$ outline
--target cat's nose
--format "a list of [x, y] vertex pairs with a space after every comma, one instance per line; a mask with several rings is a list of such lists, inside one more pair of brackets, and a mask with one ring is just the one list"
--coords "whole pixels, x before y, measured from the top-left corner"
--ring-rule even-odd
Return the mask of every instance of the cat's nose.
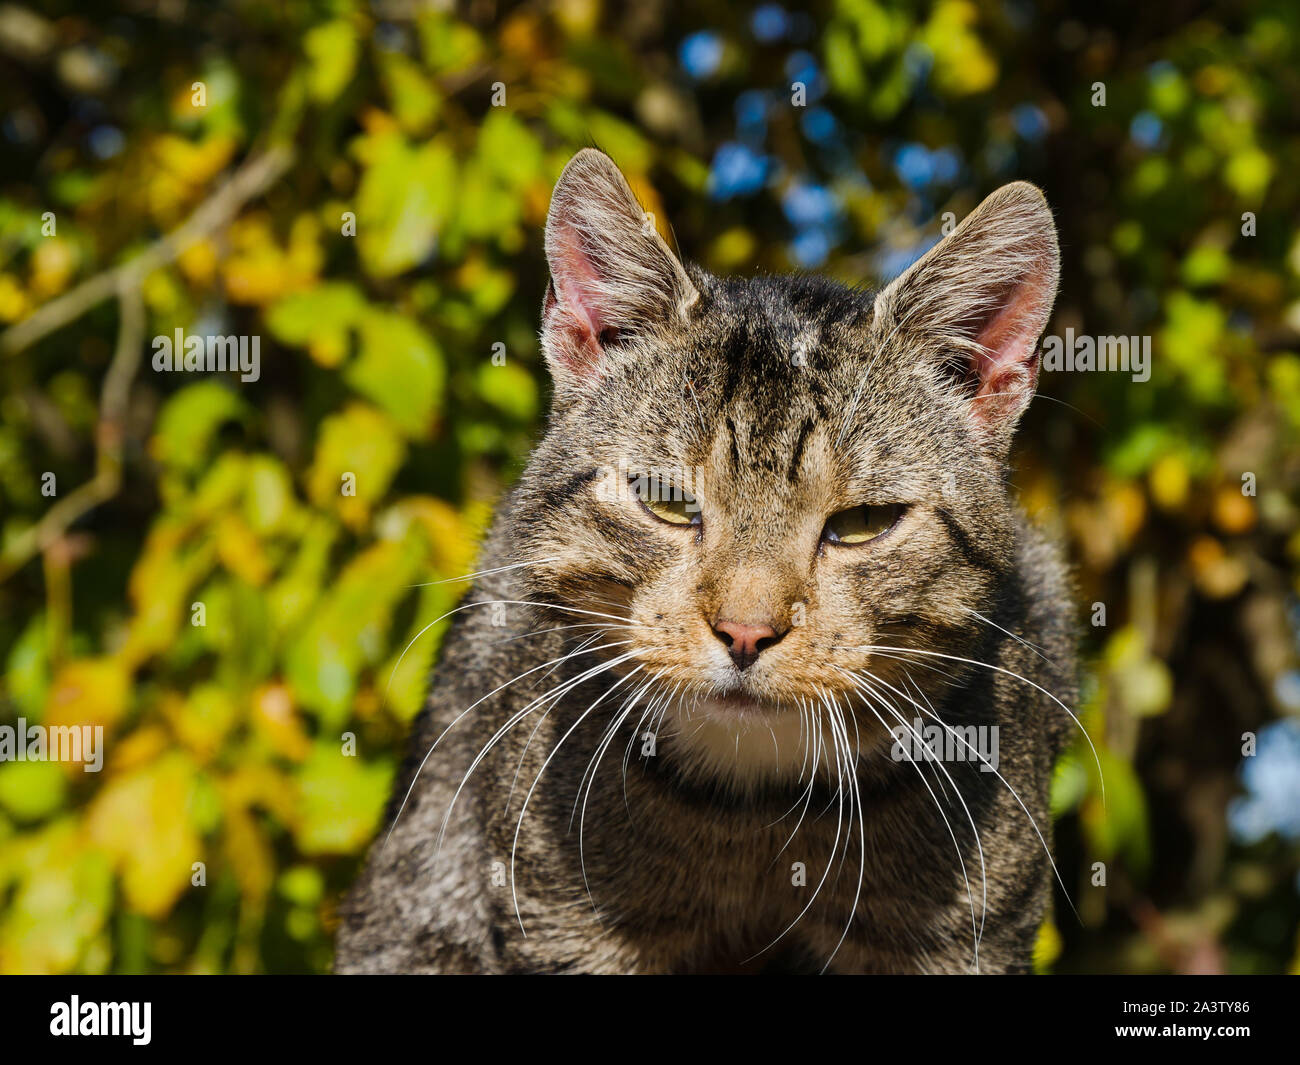
[[744, 671], [756, 661], [760, 653], [780, 640], [781, 636], [770, 624], [748, 624], [719, 619], [713, 626], [714, 633], [728, 648], [730, 654], [738, 669]]

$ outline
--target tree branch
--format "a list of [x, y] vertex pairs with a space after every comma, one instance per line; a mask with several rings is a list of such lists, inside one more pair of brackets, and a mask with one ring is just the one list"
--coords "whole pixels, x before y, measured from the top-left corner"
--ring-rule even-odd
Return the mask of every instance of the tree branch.
[[89, 279], [67, 293], [47, 303], [0, 335], [0, 355], [9, 356], [26, 348], [49, 333], [76, 319], [92, 307], [120, 291], [122, 283], [128, 279], [136, 285], [152, 271], [173, 261], [188, 248], [229, 224], [246, 202], [265, 191], [281, 176], [292, 162], [293, 152], [285, 146], [276, 146], [248, 159], [224, 185], [198, 207], [184, 223], [135, 257]]
[[108, 297], [116, 294], [120, 310], [117, 345], [102, 385], [96, 434], [96, 470], [93, 477], [53, 505], [37, 523], [14, 538], [0, 555], [0, 582], [10, 576], [37, 553], [47, 550], [76, 520], [117, 493], [122, 480], [122, 456], [130, 392], [142, 355], [146, 320], [140, 285], [150, 272], [174, 260], [193, 244], [222, 229], [233, 220], [245, 203], [271, 187], [292, 162], [293, 154], [287, 147], [276, 147], [247, 160], [232, 177], [195, 210], [183, 224], [137, 256], [86, 281], [63, 296], [51, 301], [0, 336], [0, 355], [12, 355], [73, 320]]

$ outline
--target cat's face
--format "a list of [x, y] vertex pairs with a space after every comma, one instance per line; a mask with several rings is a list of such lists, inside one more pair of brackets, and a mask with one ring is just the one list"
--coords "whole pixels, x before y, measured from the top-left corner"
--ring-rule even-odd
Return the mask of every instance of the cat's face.
[[879, 686], [920, 683], [886, 648], [959, 647], [1011, 564], [1014, 513], [1002, 479], [1013, 424], [1032, 393], [1037, 364], [1034, 346], [1055, 295], [1056, 249], [1050, 214], [1035, 189], [1014, 185], [993, 196], [944, 242], [878, 298], [816, 278], [718, 279], [682, 267], [642, 217], [618, 171], [598, 152], [577, 156], [557, 187], [547, 234], [554, 283], [544, 306], [543, 341], [557, 385], [551, 428], [529, 464], [513, 514], [531, 593], [572, 608], [558, 623], [611, 627], [573, 630], [627, 657], [617, 671], [629, 696], [646, 684], [643, 707], [666, 713], [711, 772], [782, 771], [802, 753], [791, 740], [812, 708], [835, 704], [862, 730], [884, 732], [867, 706], [897, 701]]

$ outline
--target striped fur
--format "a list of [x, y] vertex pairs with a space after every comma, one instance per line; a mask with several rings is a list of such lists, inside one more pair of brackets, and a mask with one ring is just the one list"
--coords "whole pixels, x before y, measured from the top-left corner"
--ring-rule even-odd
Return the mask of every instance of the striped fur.
[[[1050, 894], [1048, 786], [1053, 761], [1070, 734], [1075, 678], [1070, 593], [1057, 552], [1025, 523], [1007, 487], [1007, 449], [1037, 375], [1036, 343], [1055, 298], [1058, 251], [1050, 212], [1038, 191], [1023, 184], [1000, 189], [912, 269], [877, 296], [815, 277], [719, 278], [681, 264], [645, 220], [613, 163], [592, 151], [580, 153], [558, 183], [546, 234], [554, 281], [543, 308], [543, 346], [557, 386], [550, 422], [519, 483], [500, 507], [474, 587], [454, 622], [381, 838], [345, 908], [336, 966], [342, 972], [1025, 971]], [[887, 727], [929, 714], [949, 725], [998, 727], [1000, 776], [971, 763], [923, 764], [894, 760]], [[628, 489], [628, 477], [653, 471], [689, 485], [703, 516], [700, 525], [671, 525], [652, 517]], [[860, 503], [904, 505], [901, 520], [878, 540], [852, 547], [821, 541], [827, 516]], [[711, 627], [721, 619], [771, 625], [780, 639], [740, 672]]]

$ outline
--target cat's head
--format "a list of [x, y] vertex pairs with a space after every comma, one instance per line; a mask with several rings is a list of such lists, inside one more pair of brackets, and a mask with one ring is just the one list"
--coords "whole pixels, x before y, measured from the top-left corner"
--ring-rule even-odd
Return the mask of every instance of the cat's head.
[[628, 696], [653, 678], [647, 694], [724, 739], [757, 723], [760, 734], [800, 721], [800, 706], [860, 703], [862, 670], [904, 684], [901, 665], [880, 648], [961, 647], [1013, 566], [1015, 511], [1004, 478], [1011, 435], [1035, 388], [1038, 343], [1055, 297], [1059, 255], [1051, 213], [1039, 190], [1023, 182], [1002, 187], [878, 296], [813, 276], [718, 278], [678, 261], [608, 156], [586, 149], [569, 162], [555, 189], [545, 235], [552, 280], [544, 302], [541, 339], [555, 389], [550, 425], [520, 484], [508, 530], [530, 594], [571, 608], [548, 623], [620, 627], [579, 629], [628, 659], [617, 670]]

